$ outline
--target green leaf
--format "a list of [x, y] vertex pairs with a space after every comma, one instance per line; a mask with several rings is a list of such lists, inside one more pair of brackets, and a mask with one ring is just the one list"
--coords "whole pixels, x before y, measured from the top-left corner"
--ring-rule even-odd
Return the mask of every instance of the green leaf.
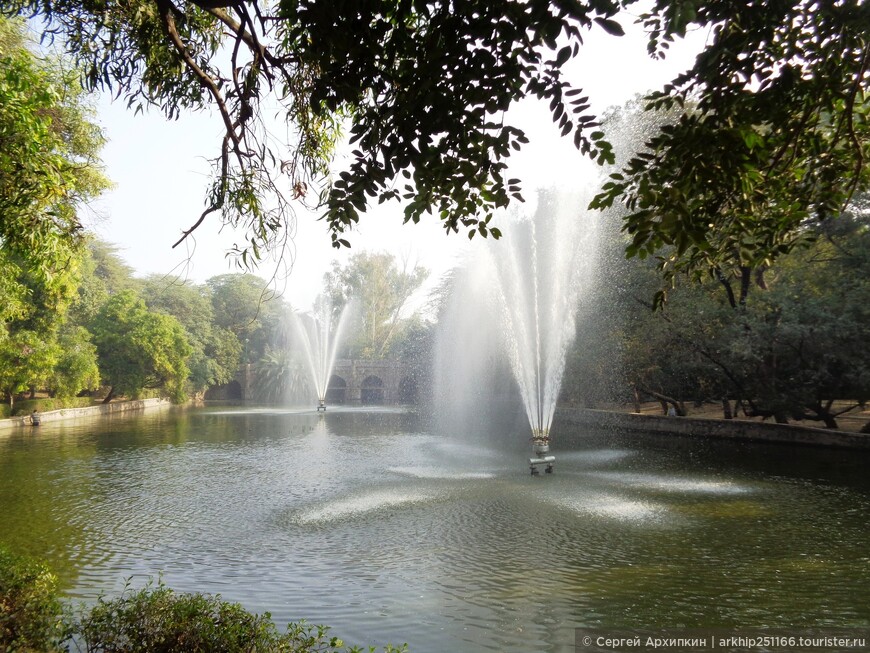
[[599, 17], [595, 17], [593, 20], [609, 34], [615, 36], [624, 36], [624, 31], [620, 24], [615, 20]]

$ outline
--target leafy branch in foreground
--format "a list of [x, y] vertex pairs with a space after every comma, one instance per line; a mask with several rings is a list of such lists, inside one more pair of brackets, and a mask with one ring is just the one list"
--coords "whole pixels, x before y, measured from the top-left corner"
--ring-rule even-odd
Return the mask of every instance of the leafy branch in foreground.
[[663, 247], [673, 247], [673, 253], [661, 262], [667, 279], [682, 271], [697, 276], [729, 277], [732, 270], [763, 268], [813, 235], [806, 225], [831, 220], [847, 208], [856, 193], [870, 184], [867, 162], [870, 151], [870, 98], [867, 93], [870, 44], [866, 27], [870, 18], [870, 6], [856, 1], [817, 4], [805, 1], [761, 3], [721, 0], [692, 3], [660, 0], [642, 20], [651, 34], [650, 52], [659, 56], [668, 43], [694, 25], [712, 29], [712, 37], [692, 69], [647, 98], [647, 110], [685, 110], [677, 122], [663, 126], [619, 172], [613, 172], [591, 206], [605, 209], [618, 202], [625, 206], [624, 230], [631, 238], [626, 253], [643, 257], [656, 254]]
[[[250, 0], [134, 0], [127, 2], [56, 0], [2, 0], [0, 11], [43, 18], [47, 37], [57, 37], [84, 72], [85, 86], [122, 96], [135, 111], [157, 106], [168, 118], [208, 109], [216, 112], [223, 126], [204, 210], [178, 241], [184, 240], [212, 214], [219, 214], [223, 224], [245, 229], [247, 240], [236, 253], [248, 265], [292, 232], [293, 200], [311, 201], [313, 186], [325, 180], [341, 129], [347, 125], [353, 150], [349, 164], [318, 198], [336, 246], [350, 245], [344, 233], [356, 223], [370, 201], [406, 200], [405, 221], [417, 222], [426, 212], [436, 211], [449, 232], [465, 227], [482, 235], [501, 235], [490, 223], [494, 210], [522, 197], [519, 180], [505, 178], [506, 158], [528, 141], [522, 131], [504, 122], [506, 109], [529, 94], [547, 100], [555, 124], [584, 152], [603, 162], [613, 158], [581, 89], [571, 87], [562, 75], [563, 64], [578, 54], [584, 31], [596, 27], [615, 35], [623, 32], [613, 17], [620, 8], [615, 0], [574, 3], [508, 0], [412, 0], [375, 0], [347, 5], [301, 0], [268, 4]], [[287, 127], [287, 139], [272, 138], [267, 114], [275, 104]]]
[[[93, 0], [0, 0], [0, 12], [42, 17], [47, 36], [57, 36], [83, 72], [87, 88], [111, 91], [137, 111], [153, 105], [170, 118], [203, 110], [214, 111], [223, 125], [204, 211], [181, 234], [180, 243], [213, 214], [247, 234], [235, 253], [250, 266], [269, 248], [280, 248], [293, 231], [293, 207], [297, 201], [322, 208], [335, 246], [350, 246], [348, 234], [372, 201], [403, 200], [406, 223], [435, 212], [448, 232], [501, 236], [492, 219], [495, 211], [522, 197], [520, 180], [506, 178], [507, 158], [527, 142], [526, 134], [506, 121], [506, 111], [526, 96], [548, 101], [551, 117], [561, 134], [598, 163], [614, 163], [614, 150], [581, 88], [573, 87], [563, 74], [565, 64], [578, 54], [587, 30], [597, 29], [620, 36], [619, 11], [635, 9], [636, 0], [466, 0], [368, 0], [351, 4], [293, 0], [269, 4], [251, 0]], [[662, 58], [672, 42], [697, 28], [711, 33], [693, 68], [648, 97], [648, 109], [675, 112], [679, 117], [651, 136], [645, 148], [613, 174], [591, 206], [600, 208], [623, 204], [629, 255], [648, 256], [669, 245], [675, 253], [663, 263], [667, 277], [680, 272], [729, 276], [734, 268], [759, 269], [804, 240], [806, 223], [829, 220], [870, 184], [866, 163], [870, 154], [870, 39], [870, 4], [856, 0], [821, 4], [807, 0], [658, 0], [638, 18], [648, 34], [648, 54]], [[330, 165], [345, 128], [352, 148], [345, 168], [330, 178]], [[286, 125], [286, 137], [272, 137], [268, 114], [275, 108]]]

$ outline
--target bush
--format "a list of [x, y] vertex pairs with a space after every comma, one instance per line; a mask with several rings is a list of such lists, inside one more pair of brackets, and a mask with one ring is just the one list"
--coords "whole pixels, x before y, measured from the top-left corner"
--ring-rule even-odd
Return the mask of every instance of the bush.
[[65, 632], [62, 606], [58, 597], [57, 579], [43, 564], [15, 555], [0, 544], [0, 651], [35, 652], [59, 651]]
[[[259, 615], [248, 612], [239, 604], [223, 601], [219, 595], [195, 594], [178, 594], [161, 583], [136, 591], [128, 589], [117, 599], [100, 599], [96, 605], [85, 612], [74, 627], [75, 635], [87, 653], [306, 653], [336, 653], [342, 649], [348, 652], [361, 651], [357, 647], [344, 649], [341, 639], [328, 637], [328, 629], [303, 623], [290, 624], [285, 634], [279, 633], [269, 614]], [[386, 653], [400, 653], [407, 650], [405, 646], [399, 649], [387, 645]]]
[[222, 601], [220, 597], [197, 594], [178, 594], [161, 584], [155, 588], [147, 587], [138, 591], [127, 591], [119, 598], [111, 600], [102, 599], [83, 615], [77, 627], [77, 634], [85, 645], [88, 652], [163, 653], [210, 651], [232, 652], [282, 650], [275, 646], [279, 637], [274, 625], [268, 618], [249, 613], [240, 606]]
[[[13, 416], [18, 416], [29, 415], [34, 409], [39, 411], [44, 412], [66, 408], [75, 408], [88, 407], [94, 404], [94, 400], [89, 397], [73, 397], [71, 398], [48, 398], [23, 400], [15, 402], [14, 407]], [[8, 410], [10, 406], [6, 405], [4, 407]]]
[[[178, 594], [161, 583], [138, 590], [126, 589], [119, 598], [112, 599], [100, 598], [94, 606], [82, 608], [76, 619], [69, 610], [65, 612], [58, 597], [56, 577], [42, 564], [14, 555], [0, 545], [0, 650], [4, 653], [51, 653], [67, 650], [69, 645], [87, 653], [290, 653], [360, 653], [357, 647], [345, 648], [341, 639], [328, 637], [328, 628], [300, 623], [290, 624], [285, 633], [279, 633], [269, 614], [259, 615], [248, 612], [240, 604], [223, 601], [219, 595], [199, 594]], [[388, 645], [384, 653], [405, 653], [407, 647], [396, 648]]]

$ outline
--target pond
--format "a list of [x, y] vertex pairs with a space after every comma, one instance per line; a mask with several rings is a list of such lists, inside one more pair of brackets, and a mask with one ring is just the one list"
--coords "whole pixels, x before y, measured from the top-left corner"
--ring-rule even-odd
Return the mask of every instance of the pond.
[[331, 409], [325, 414], [272, 408], [217, 406], [198, 409], [178, 408], [60, 423], [0, 434], [0, 540], [53, 564], [69, 597], [87, 601], [160, 576], [174, 590], [216, 592], [257, 612], [269, 611], [280, 627], [292, 619], [328, 624], [347, 644], [409, 643], [411, 652], [468, 651], [573, 651], [575, 628], [870, 626], [870, 492], [866, 453], [609, 432], [558, 433], [555, 429], [556, 473], [531, 477], [527, 469], [528, 445], [520, 423], [508, 420], [486, 432], [442, 436], [417, 414], [391, 410]]

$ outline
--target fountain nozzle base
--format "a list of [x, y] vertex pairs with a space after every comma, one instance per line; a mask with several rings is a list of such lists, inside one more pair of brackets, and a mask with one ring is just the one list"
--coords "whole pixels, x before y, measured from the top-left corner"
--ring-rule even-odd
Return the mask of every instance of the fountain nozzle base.
[[317, 406], [317, 412], [324, 412], [326, 411], [326, 407], [325, 400], [320, 400]]
[[530, 458], [529, 461], [531, 475], [538, 475], [539, 473], [538, 466], [545, 465], [545, 473], [549, 474], [553, 473], [553, 467], [555, 460], [555, 456], [549, 455], [535, 458]]

